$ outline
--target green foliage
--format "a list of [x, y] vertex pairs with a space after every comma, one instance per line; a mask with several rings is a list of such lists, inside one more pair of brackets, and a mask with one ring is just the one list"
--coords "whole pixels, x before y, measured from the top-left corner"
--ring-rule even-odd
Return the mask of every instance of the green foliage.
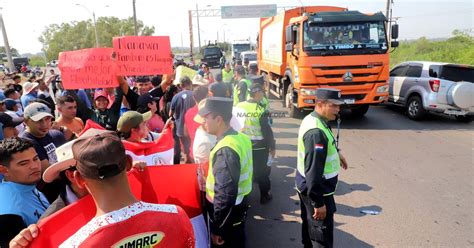
[[[19, 55], [18, 51], [14, 48], [10, 47], [10, 50], [12, 54], [12, 56], [19, 56]], [[5, 46], [4, 48], [4, 46], [0, 46], [0, 54], [1, 54], [5, 56], [6, 56]]]
[[42, 67], [46, 66], [45, 59], [43, 56], [38, 56], [34, 55], [36, 56], [32, 56], [31, 55], [29, 64], [32, 66], [38, 66]]
[[[94, 26], [91, 20], [84, 21], [58, 24], [52, 24], [47, 27], [39, 38], [39, 40], [43, 45], [48, 61], [58, 58], [59, 52], [96, 47]], [[121, 19], [114, 17], [101, 17], [97, 19], [97, 30], [99, 38], [99, 47], [112, 47], [112, 38], [118, 36], [127, 36], [134, 35], [134, 27], [133, 18]], [[148, 36], [153, 34], [155, 30], [154, 27], [145, 26], [142, 21], [137, 21], [138, 35]]]
[[474, 65], [474, 37], [467, 33], [455, 30], [452, 37], [446, 40], [439, 41], [435, 40], [429, 40], [423, 37], [415, 41], [407, 41], [405, 42], [401, 41], [399, 47], [395, 49], [395, 51], [390, 54], [390, 63], [391, 67], [401, 62], [417, 60], [454, 63]]

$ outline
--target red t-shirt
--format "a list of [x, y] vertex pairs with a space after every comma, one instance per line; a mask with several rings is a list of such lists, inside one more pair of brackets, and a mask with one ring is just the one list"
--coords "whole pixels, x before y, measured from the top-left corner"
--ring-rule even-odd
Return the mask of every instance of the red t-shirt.
[[142, 202], [138, 202], [131, 205], [115, 211], [94, 218], [68, 239], [59, 246], [62, 247], [172, 247], [182, 248], [194, 247], [195, 243], [194, 235], [192, 225], [184, 210], [178, 206], [165, 204], [153, 204]]
[[193, 155], [193, 151], [192, 149], [196, 132], [197, 129], [199, 128], [200, 124], [194, 121], [194, 117], [197, 115], [198, 111], [198, 107], [196, 104], [195, 106], [189, 109], [185, 114], [185, 123], [190, 139], [191, 143], [190, 144], [190, 149], [191, 157], [195, 157]]

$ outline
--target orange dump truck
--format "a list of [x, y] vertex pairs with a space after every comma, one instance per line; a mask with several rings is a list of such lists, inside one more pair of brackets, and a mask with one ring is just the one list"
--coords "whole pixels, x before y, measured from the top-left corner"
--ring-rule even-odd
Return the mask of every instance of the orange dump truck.
[[[315, 104], [315, 89], [320, 88], [336, 88], [342, 90], [342, 97], [354, 116], [362, 116], [368, 111], [369, 105], [380, 103], [387, 100], [388, 94], [389, 66], [389, 46], [394, 47], [398, 45], [397, 41], [388, 42], [386, 31], [387, 19], [382, 13], [364, 14], [357, 11], [349, 11], [345, 8], [325, 6], [314, 6], [290, 9], [273, 17], [261, 19], [258, 43], [258, 63], [261, 73], [265, 75], [269, 93], [281, 99], [285, 107], [289, 108], [290, 116], [295, 117], [300, 116], [304, 109], [313, 109]], [[395, 23], [392, 27], [392, 39], [396, 39], [398, 35], [398, 27]]]

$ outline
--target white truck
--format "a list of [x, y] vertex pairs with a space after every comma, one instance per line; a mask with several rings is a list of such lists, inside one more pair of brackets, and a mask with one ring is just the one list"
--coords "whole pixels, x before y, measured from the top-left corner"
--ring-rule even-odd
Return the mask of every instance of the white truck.
[[232, 60], [239, 60], [241, 52], [250, 51], [251, 51], [251, 44], [250, 40], [234, 40], [232, 44], [232, 50], [231, 54], [232, 56]]

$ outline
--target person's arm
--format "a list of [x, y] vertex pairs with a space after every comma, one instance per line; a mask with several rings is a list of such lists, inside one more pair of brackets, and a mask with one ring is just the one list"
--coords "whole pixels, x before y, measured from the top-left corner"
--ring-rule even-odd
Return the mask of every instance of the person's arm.
[[307, 195], [310, 199], [312, 204], [315, 208], [319, 208], [324, 206], [324, 202], [323, 195], [324, 194], [322, 185], [324, 181], [323, 175], [325, 162], [327, 155], [328, 141], [322, 130], [316, 128], [311, 130], [310, 130], [303, 136], [303, 140], [305, 149], [305, 160], [304, 164], [305, 168], [305, 175], [307, 187], [308, 190]]
[[240, 81], [239, 84], [239, 90], [238, 94], [239, 102], [243, 102], [247, 100], [246, 98], [247, 94], [247, 85], [244, 81]]
[[240, 159], [237, 153], [230, 148], [224, 147], [217, 151], [214, 158], [213, 169], [213, 173], [215, 178], [214, 191], [215, 191], [213, 207], [214, 207], [214, 221], [212, 224], [214, 228], [212, 229], [214, 235], [222, 236], [223, 228], [227, 223], [225, 222], [229, 220], [228, 217], [231, 213], [238, 195], [238, 184], [240, 176]]
[[84, 89], [83, 91], [82, 89], [80, 90], [78, 90], [77, 94], [79, 98], [83, 101], [86, 107], [90, 109], [92, 108], [92, 105], [87, 94]]
[[22, 217], [18, 215], [10, 214], [3, 214], [5, 215], [0, 215], [0, 247], [9, 247], [9, 243], [20, 231], [26, 227]]
[[123, 92], [121, 88], [122, 87], [117, 87], [115, 93], [115, 99], [111, 107], [110, 106], [110, 111], [118, 116], [119, 116], [121, 106], [123, 97]]
[[274, 152], [275, 150], [275, 142], [274, 135], [272, 129], [270, 125], [269, 116], [269, 111], [265, 111], [260, 118], [260, 120], [259, 120], [265, 144], [267, 144], [267, 146], [271, 152]]

